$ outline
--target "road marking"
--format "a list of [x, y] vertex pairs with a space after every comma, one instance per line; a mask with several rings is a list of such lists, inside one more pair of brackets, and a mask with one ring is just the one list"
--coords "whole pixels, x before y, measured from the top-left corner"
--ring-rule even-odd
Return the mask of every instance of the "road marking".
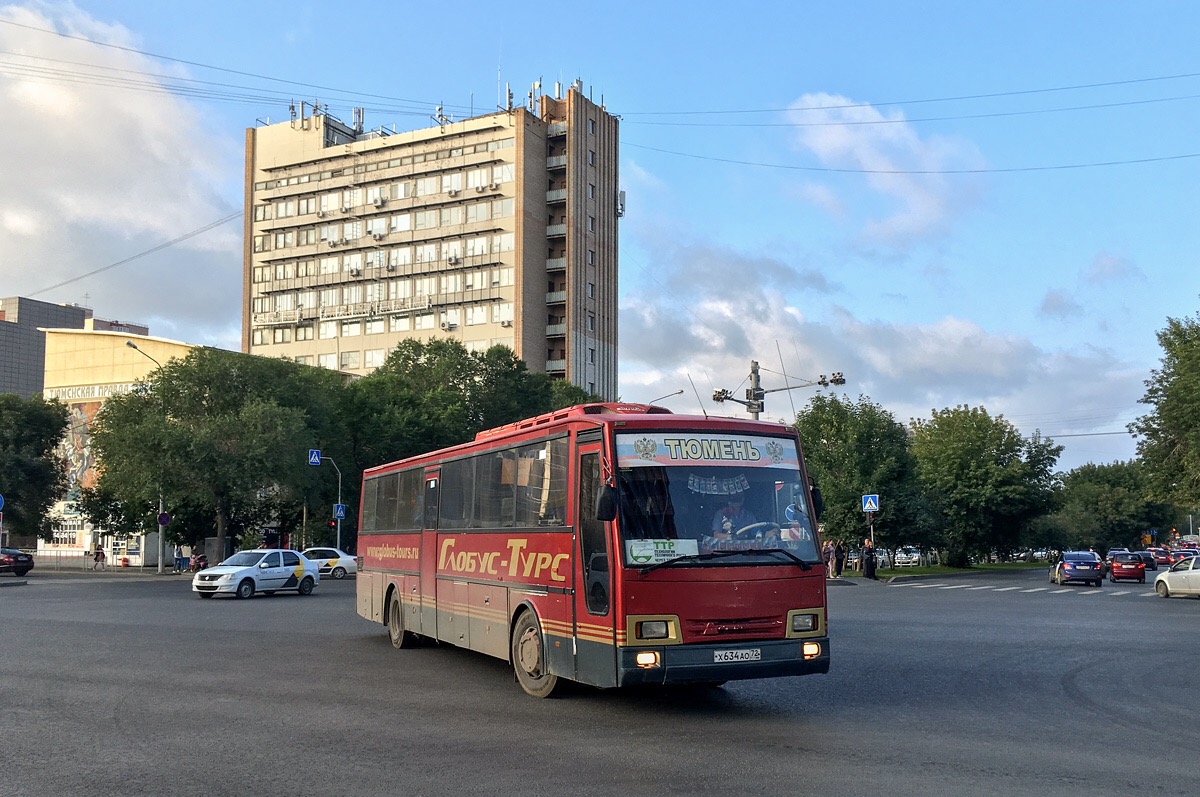
[[1000, 592], [1005, 592], [1018, 590], [1022, 589], [1019, 587], [1006, 587], [1002, 588], [997, 588], [993, 591]]
[[947, 590], [962, 589], [967, 588], [968, 585], [963, 584], [961, 585], [953, 585], [943, 586], [939, 589]]
[[1092, 595], [1096, 595], [1103, 594], [1103, 590], [1098, 588], [1093, 591], [1084, 591], [1079, 594]]
[[1033, 593], [1038, 592], [1045, 591], [1049, 590], [1049, 587], [1041, 587], [1032, 589], [1022, 590], [1023, 593]]
[[966, 588], [971, 591], [990, 589], [994, 587], [991, 585], [986, 585], [984, 586], [980, 586], [970, 587]]
[[914, 585], [914, 589], [919, 589], [940, 588], [944, 584], [936, 583], [934, 584]]
[[1061, 594], [1075, 591], [1067, 587], [1062, 589], [1059, 589], [1052, 592], [1049, 594]]
[[1114, 596], [1119, 596], [1129, 594], [1131, 594], [1127, 591], [1109, 591], [1107, 594]]
[[1139, 595], [1139, 597], [1151, 597], [1156, 596], [1157, 593], [1154, 591], [1149, 591], [1151, 592], [1146, 592]]

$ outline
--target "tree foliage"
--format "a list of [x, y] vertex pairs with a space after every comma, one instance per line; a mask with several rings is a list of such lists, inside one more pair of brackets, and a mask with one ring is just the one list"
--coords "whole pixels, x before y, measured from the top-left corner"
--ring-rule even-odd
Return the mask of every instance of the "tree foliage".
[[949, 550], [949, 565], [966, 566], [971, 554], [986, 555], [993, 550], [1005, 551], [1018, 547], [1023, 529], [1052, 507], [1056, 480], [1053, 469], [1062, 448], [1036, 434], [1025, 440], [1011, 423], [999, 416], [992, 418], [985, 409], [960, 406], [933, 412], [930, 420], [915, 419], [911, 425], [912, 450], [917, 462], [917, 471], [926, 495], [934, 509], [934, 518]]
[[63, 458], [56, 450], [67, 428], [68, 414], [66, 407], [57, 400], [46, 401], [38, 395], [26, 401], [15, 394], [0, 394], [0, 495], [4, 496], [4, 523], [6, 531], [18, 535], [40, 536], [51, 540], [53, 521], [50, 510], [65, 493], [67, 486], [67, 468]]
[[1165, 529], [1173, 516], [1173, 509], [1168, 505], [1148, 500], [1148, 476], [1146, 467], [1137, 460], [1100, 465], [1089, 464], [1066, 473], [1062, 481], [1060, 507], [1056, 513], [1067, 533], [1054, 547], [1058, 549], [1089, 548], [1105, 551], [1113, 547], [1139, 548], [1141, 534], [1152, 529]]
[[1146, 383], [1146, 392], [1140, 402], [1151, 407], [1151, 412], [1129, 425], [1129, 431], [1139, 437], [1137, 451], [1146, 468], [1147, 486], [1153, 498], [1185, 507], [1200, 506], [1200, 312], [1195, 317], [1180, 319], [1169, 318], [1166, 328], [1158, 332], [1157, 338], [1163, 352], [1160, 368], [1152, 371]]
[[97, 489], [128, 507], [156, 506], [160, 490], [170, 508], [179, 506], [207, 512], [212, 519], [220, 551], [227, 535], [247, 526], [278, 522], [278, 504], [301, 504], [308, 496], [321, 495], [329, 501], [329, 481], [307, 465], [307, 449], [336, 447], [340, 435], [339, 376], [333, 372], [210, 348], [198, 348], [182, 360], [172, 360], [138, 390], [106, 401], [92, 429], [93, 442], [102, 464]]
[[928, 526], [905, 428], [886, 410], [862, 396], [856, 402], [833, 395], [818, 395], [798, 414], [795, 426], [801, 438], [809, 473], [822, 490], [826, 509], [821, 519], [825, 537], [854, 543], [864, 538], [868, 532], [866, 517], [861, 510], [861, 495], [880, 494], [881, 508], [874, 518], [877, 543], [890, 549], [902, 544], [928, 544]]

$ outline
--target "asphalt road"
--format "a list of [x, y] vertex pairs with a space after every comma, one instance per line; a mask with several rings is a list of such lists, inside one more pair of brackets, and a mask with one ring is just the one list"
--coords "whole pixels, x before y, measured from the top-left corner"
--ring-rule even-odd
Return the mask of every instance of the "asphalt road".
[[831, 586], [832, 671], [828, 676], [732, 683], [718, 690], [685, 689], [606, 692], [577, 687], [561, 699], [537, 700], [522, 694], [505, 662], [449, 647], [393, 651], [382, 629], [356, 617], [352, 580], [322, 583], [315, 594], [199, 601], [183, 579], [68, 575], [30, 573], [28, 586], [0, 590], [0, 793], [7, 795], [269, 794], [442, 795], [859, 795], [1191, 794], [1200, 644], [1197, 633], [1200, 600], [1153, 598], [1150, 585], [1052, 587], [1041, 573], [898, 584], [848, 583]]

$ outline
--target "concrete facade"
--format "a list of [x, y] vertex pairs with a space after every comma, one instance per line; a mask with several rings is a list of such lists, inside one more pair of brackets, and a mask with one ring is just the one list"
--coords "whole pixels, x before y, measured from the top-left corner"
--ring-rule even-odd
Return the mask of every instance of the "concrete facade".
[[291, 121], [247, 130], [243, 327], [242, 351], [361, 374], [374, 370], [401, 340], [452, 336], [476, 352], [500, 343], [511, 347], [532, 371], [543, 371], [612, 400], [617, 394], [617, 221], [623, 210], [618, 181], [618, 120], [584, 95], [578, 82], [556, 97], [531, 95], [528, 105], [407, 133], [367, 132], [305, 109]]

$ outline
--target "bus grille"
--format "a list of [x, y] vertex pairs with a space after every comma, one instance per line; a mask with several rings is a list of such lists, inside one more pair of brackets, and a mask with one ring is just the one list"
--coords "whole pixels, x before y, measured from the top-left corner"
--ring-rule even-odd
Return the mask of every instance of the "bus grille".
[[733, 639], [741, 639], [782, 638], [784, 634], [784, 619], [776, 616], [733, 619], [692, 619], [684, 622], [684, 638]]

